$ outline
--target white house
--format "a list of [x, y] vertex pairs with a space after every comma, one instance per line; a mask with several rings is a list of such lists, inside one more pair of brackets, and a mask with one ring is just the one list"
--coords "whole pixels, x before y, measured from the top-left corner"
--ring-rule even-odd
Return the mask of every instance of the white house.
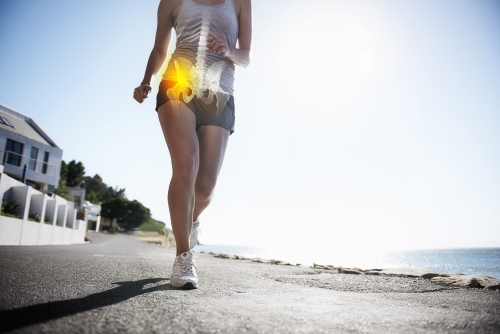
[[4, 173], [17, 180], [22, 180], [24, 166], [26, 165], [26, 184], [38, 190], [52, 192], [59, 182], [61, 164], [63, 151], [33, 119], [7, 106], [0, 104], [0, 154], [1, 162], [4, 167]]

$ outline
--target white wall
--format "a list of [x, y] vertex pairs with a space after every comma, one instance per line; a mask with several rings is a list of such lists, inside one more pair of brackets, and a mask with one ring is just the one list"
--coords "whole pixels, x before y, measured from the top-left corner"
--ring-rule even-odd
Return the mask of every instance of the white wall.
[[22, 231], [21, 236], [20, 245], [38, 245], [38, 241], [41, 224], [39, 223], [26, 220], [22, 222]]
[[[31, 187], [27, 186], [3, 173], [0, 173], [0, 198], [4, 201], [13, 201], [22, 206], [14, 213], [19, 215], [20, 219], [3, 216], [0, 216], [0, 245], [54, 245], [84, 243], [87, 225], [86, 221], [76, 220], [76, 210], [73, 202], [69, 202], [58, 196], [51, 197], [38, 191]], [[41, 222], [28, 221], [28, 216], [35, 213], [41, 215]], [[44, 217], [49, 218], [49, 223], [44, 223]]]
[[20, 223], [18, 219], [2, 216], [0, 216], [0, 245], [18, 245], [20, 244], [22, 228], [22, 220]]
[[52, 241], [52, 237], [53, 231], [55, 227], [52, 225], [48, 225], [44, 223], [43, 223], [41, 224], [40, 225], [40, 229], [38, 241], [38, 245], [50, 245]]

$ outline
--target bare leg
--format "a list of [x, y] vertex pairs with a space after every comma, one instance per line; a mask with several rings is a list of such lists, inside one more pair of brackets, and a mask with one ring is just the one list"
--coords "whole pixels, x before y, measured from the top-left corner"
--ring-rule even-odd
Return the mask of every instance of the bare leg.
[[196, 179], [195, 188], [195, 204], [193, 216], [193, 222], [197, 220], [199, 216], [210, 203], [212, 199], [215, 186], [223, 161], [227, 145], [230, 131], [217, 126], [208, 126], [200, 126], [197, 131], [199, 143], [199, 168]]
[[189, 108], [179, 101], [170, 101], [161, 105], [158, 109], [158, 116], [167, 145], [170, 153], [172, 165], [172, 176], [168, 193], [168, 200], [172, 226], [177, 248], [177, 255], [185, 252], [190, 251], [189, 242], [193, 219], [193, 214], [195, 199], [194, 188], [199, 166], [199, 146], [198, 137], [196, 131], [196, 121], [195, 116]]

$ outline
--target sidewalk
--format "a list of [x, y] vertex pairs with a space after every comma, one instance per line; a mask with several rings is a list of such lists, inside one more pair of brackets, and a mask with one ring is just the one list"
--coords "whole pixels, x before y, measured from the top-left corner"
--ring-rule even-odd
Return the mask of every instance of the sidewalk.
[[96, 234], [90, 245], [27, 247], [0, 247], [0, 330], [15, 329], [20, 333], [55, 332], [102, 333], [106, 332], [143, 333], [328, 333], [336, 332], [401, 333], [455, 332], [460, 333], [498, 333], [500, 329], [500, 293], [496, 291], [451, 287], [437, 284], [424, 279], [359, 275], [348, 275], [302, 267], [271, 265], [252, 262], [220, 259], [207, 254], [195, 254], [199, 270], [200, 288], [196, 290], [178, 290], [171, 287], [168, 280], [174, 256], [173, 251], [148, 244], [130, 236]]

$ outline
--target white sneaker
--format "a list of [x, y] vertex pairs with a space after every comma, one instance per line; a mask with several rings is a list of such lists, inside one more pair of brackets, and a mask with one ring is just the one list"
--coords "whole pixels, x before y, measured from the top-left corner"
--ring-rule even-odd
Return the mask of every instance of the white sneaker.
[[194, 289], [197, 288], [198, 280], [196, 270], [197, 268], [193, 257], [193, 253], [189, 252], [184, 252], [175, 258], [174, 264], [171, 275], [170, 282], [173, 287], [180, 288]]
[[199, 244], [198, 236], [201, 232], [201, 230], [199, 228], [200, 223], [201, 222], [197, 221], [193, 223], [190, 238], [190, 249], [192, 249], [198, 244]]

